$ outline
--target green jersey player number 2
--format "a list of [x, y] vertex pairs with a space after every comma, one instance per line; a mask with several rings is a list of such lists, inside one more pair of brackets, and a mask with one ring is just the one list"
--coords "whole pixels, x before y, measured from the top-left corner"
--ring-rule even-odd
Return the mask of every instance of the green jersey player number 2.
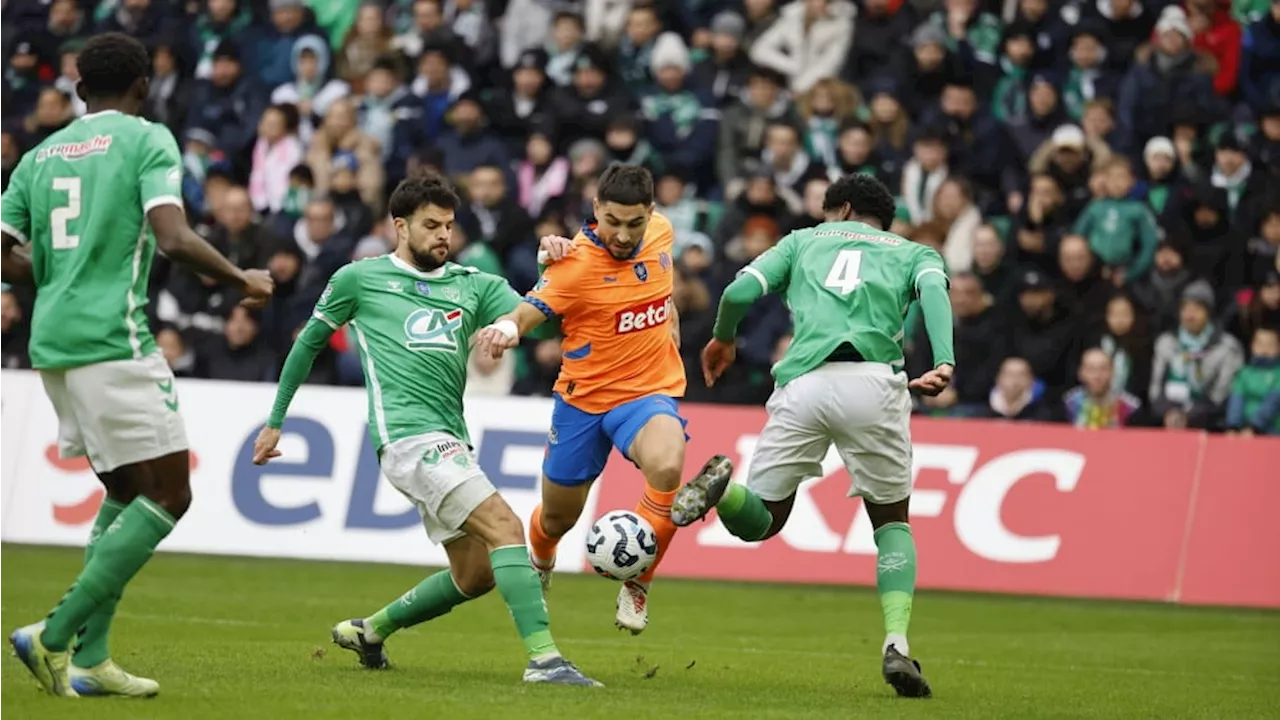
[[157, 246], [174, 261], [246, 292], [246, 304], [262, 305], [274, 289], [267, 272], [239, 269], [191, 231], [186, 222], [181, 199], [182, 162], [176, 142], [166, 127], [136, 117], [148, 93], [150, 65], [144, 46], [126, 35], [105, 32], [88, 40], [77, 59], [80, 80], [77, 90], [90, 111], [23, 155], [0, 202], [4, 280], [35, 285], [29, 352], [58, 418], [58, 447], [63, 458], [86, 456], [107, 491], [91, 532], [83, 573], [44, 622], [17, 629], [9, 636], [12, 647], [43, 687], [53, 695], [102, 694], [140, 696], [157, 694], [158, 682], [126, 673], [109, 658], [107, 635], [123, 589], [190, 506], [188, 444], [172, 372], [157, 348], [146, 321], [147, 283]]
[[[773, 370], [777, 386], [767, 404], [769, 418], [757, 441], [744, 485], [695, 479], [678, 492], [671, 515], [676, 525], [690, 524], [715, 506], [726, 529], [745, 541], [761, 541], [782, 530], [803, 480], [824, 477], [823, 462], [833, 446], [851, 476], [850, 495], [861, 497], [873, 527], [879, 553], [878, 582], [885, 619], [882, 674], [901, 696], [928, 697], [931, 692], [916, 662], [909, 657], [906, 634], [915, 582], [915, 551], [907, 516], [912, 476], [909, 387], [933, 395], [947, 387], [953, 363], [950, 307], [944, 263], [936, 251], [884, 230], [892, 222], [894, 203], [887, 189], [869, 175], [852, 175], [831, 185], [824, 200], [826, 223], [792, 233], [745, 268], [722, 297], [713, 338], [703, 353], [704, 374], [710, 385], [734, 358], [733, 339], [739, 322], [754, 299], [772, 291], [783, 295], [793, 319], [793, 341]], [[919, 300], [935, 355], [935, 369], [910, 384], [902, 371], [904, 319], [910, 303]]]

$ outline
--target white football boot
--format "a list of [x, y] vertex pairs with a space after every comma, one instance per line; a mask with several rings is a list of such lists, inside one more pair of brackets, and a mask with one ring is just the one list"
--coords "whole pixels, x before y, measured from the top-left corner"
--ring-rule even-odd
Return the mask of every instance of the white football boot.
[[629, 631], [633, 635], [637, 635], [644, 631], [648, 622], [648, 612], [647, 607], [648, 585], [635, 581], [625, 581], [620, 589], [617, 601], [615, 624], [617, 628]]
[[155, 680], [131, 674], [120, 668], [113, 660], [109, 659], [92, 668], [82, 668], [72, 665], [69, 672], [72, 687], [80, 696], [99, 696], [110, 695], [132, 697], [152, 697], [158, 694], [160, 685]]

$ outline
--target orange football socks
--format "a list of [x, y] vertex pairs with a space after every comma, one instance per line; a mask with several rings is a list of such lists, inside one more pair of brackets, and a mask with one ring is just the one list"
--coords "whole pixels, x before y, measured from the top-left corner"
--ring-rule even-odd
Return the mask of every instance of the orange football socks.
[[535, 566], [545, 569], [550, 567], [554, 561], [559, 539], [550, 538], [543, 529], [541, 506], [539, 503], [533, 510], [528, 525], [528, 537], [531, 559]]
[[660, 491], [646, 484], [645, 491], [636, 509], [637, 514], [645, 519], [652, 525], [657, 537], [658, 553], [653, 564], [637, 581], [646, 585], [651, 582], [658, 567], [677, 529], [670, 519], [671, 507], [677, 491]]

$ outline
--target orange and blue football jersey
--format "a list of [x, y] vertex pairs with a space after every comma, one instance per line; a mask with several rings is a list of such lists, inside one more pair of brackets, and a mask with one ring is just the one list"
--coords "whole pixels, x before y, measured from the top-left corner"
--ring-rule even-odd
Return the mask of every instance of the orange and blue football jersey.
[[588, 223], [575, 239], [572, 252], [548, 268], [536, 288], [524, 299], [548, 316], [561, 319], [563, 361], [557, 384], [543, 472], [546, 480], [566, 487], [592, 482], [602, 472], [612, 447], [616, 447], [627, 457], [640, 430], [655, 416], [666, 415], [683, 422], [675, 399], [684, 395], [686, 385], [682, 360], [672, 335], [671, 302], [675, 272], [672, 259], [673, 229], [666, 217], [653, 213], [642, 241], [628, 260], [617, 260], [609, 253]]
[[672, 296], [675, 270], [672, 255], [674, 231], [669, 220], [655, 211], [651, 217], [643, 239], [630, 258], [621, 261], [612, 256], [588, 224], [576, 235], [572, 252], [547, 268], [538, 284], [524, 299], [549, 316], [561, 319], [563, 362], [554, 391], [568, 404], [587, 413], [600, 414], [634, 400], [655, 395], [681, 398], [687, 388], [683, 364], [671, 331]]

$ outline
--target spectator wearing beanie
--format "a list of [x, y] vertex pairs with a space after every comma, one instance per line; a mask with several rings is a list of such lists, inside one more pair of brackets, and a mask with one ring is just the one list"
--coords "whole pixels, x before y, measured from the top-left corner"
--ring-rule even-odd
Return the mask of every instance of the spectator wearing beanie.
[[503, 138], [490, 128], [477, 92], [468, 92], [460, 96], [449, 111], [448, 118], [450, 129], [442, 135], [437, 144], [443, 155], [444, 174], [454, 178], [461, 178], [472, 169], [482, 166], [493, 166], [503, 169], [506, 186], [511, 187], [515, 184], [509, 155]]
[[720, 114], [711, 95], [693, 89], [687, 80], [691, 66], [687, 47], [678, 34], [669, 32], [661, 35], [654, 44], [651, 56], [651, 69], [657, 88], [641, 98], [641, 115], [645, 121], [645, 134], [662, 160], [664, 166], [691, 168], [700, 187], [707, 189], [714, 185], [712, 170]]
[[1108, 63], [1118, 69], [1123, 69], [1133, 61], [1136, 51], [1151, 35], [1162, 5], [1170, 4], [1165, 0], [1108, 0], [1089, 3], [1096, 5], [1096, 12], [1100, 26], [1105, 34]]
[[[937, 104], [948, 81], [964, 73], [957, 57], [947, 46], [948, 37], [943, 29], [931, 23], [927, 23], [916, 28], [910, 35], [910, 50], [899, 56], [898, 62], [888, 70], [895, 81], [892, 87], [882, 89], [888, 94], [898, 99], [912, 117], [920, 118]], [[863, 90], [868, 97], [874, 96], [879, 88], [868, 86]]]
[[1027, 95], [1027, 105], [1024, 113], [1009, 123], [1008, 130], [1012, 146], [1017, 153], [1018, 161], [1016, 167], [1020, 174], [1040, 147], [1049, 141], [1056, 129], [1070, 120], [1062, 105], [1052, 76], [1039, 71], [1030, 78]]
[[709, 55], [695, 64], [691, 77], [695, 85], [707, 89], [719, 108], [739, 98], [746, 86], [751, 72], [751, 64], [742, 42], [747, 28], [746, 21], [738, 14], [729, 10], [718, 12], [712, 19], [709, 28], [711, 46]]
[[1152, 137], [1163, 134], [1177, 106], [1190, 106], [1214, 118], [1226, 116], [1224, 105], [1214, 92], [1211, 73], [1190, 48], [1192, 33], [1182, 9], [1170, 5], [1162, 15], [1156, 26], [1156, 36], [1151, 46], [1137, 54], [1121, 85], [1117, 113], [1119, 150], [1136, 153]]
[[1165, 224], [1168, 218], [1175, 218], [1178, 212], [1178, 200], [1185, 185], [1177, 164], [1177, 153], [1174, 144], [1167, 137], [1155, 137], [1148, 141], [1143, 152], [1143, 165], [1145, 182], [1140, 190], [1149, 208]]
[[1169, 224], [1169, 235], [1179, 237], [1187, 248], [1187, 268], [1196, 276], [1217, 284], [1219, 288], [1231, 294], [1243, 284], [1243, 264], [1245, 250], [1245, 236], [1231, 226], [1227, 195], [1223, 190], [1204, 183], [1193, 188], [1187, 198], [1182, 201], [1179, 222]]
[[1231, 392], [1233, 379], [1244, 363], [1244, 351], [1238, 340], [1218, 328], [1212, 320], [1215, 298], [1212, 288], [1205, 280], [1196, 280], [1183, 291], [1179, 312], [1179, 324], [1176, 330], [1161, 334], [1155, 345], [1152, 382], [1149, 393], [1152, 410], [1165, 428], [1216, 428], [1222, 421], [1224, 406]]
[[807, 0], [788, 4], [781, 9], [779, 17], [751, 46], [750, 53], [753, 62], [773, 69], [787, 77], [789, 89], [796, 94], [804, 93], [820, 79], [837, 76], [845, 63], [848, 50], [853, 42], [856, 7], [847, 0]]

